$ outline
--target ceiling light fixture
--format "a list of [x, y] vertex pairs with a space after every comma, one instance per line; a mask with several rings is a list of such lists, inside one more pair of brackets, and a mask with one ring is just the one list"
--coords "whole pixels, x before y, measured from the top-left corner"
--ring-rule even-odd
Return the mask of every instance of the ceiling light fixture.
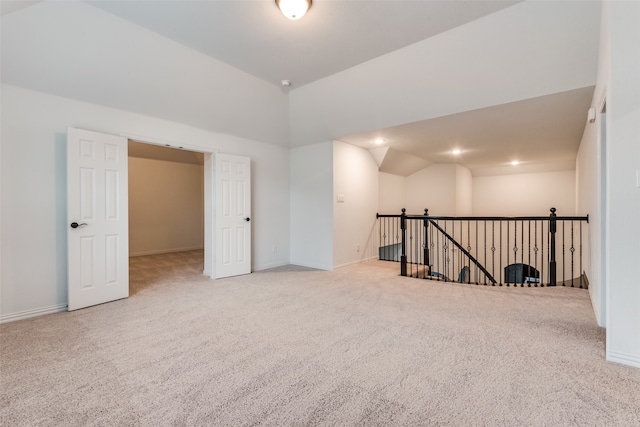
[[515, 160], [511, 162], [511, 165], [516, 166], [520, 164], [520, 162], [516, 160]]
[[381, 138], [376, 138], [374, 142], [379, 145], [384, 143], [385, 141], [385, 140]]
[[275, 2], [285, 17], [292, 20], [297, 20], [303, 17], [311, 6], [312, 0], [275, 0]]
[[453, 151], [452, 149], [452, 154], [455, 155], [459, 155], [461, 154], [461, 150], [459, 149], [454, 149]]

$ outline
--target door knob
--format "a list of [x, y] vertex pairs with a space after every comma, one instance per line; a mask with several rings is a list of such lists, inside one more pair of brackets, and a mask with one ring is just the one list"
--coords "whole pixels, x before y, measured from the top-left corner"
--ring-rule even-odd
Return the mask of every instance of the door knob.
[[86, 223], [82, 223], [78, 224], [77, 222], [73, 222], [70, 224], [71, 228], [75, 228], [74, 229], [82, 226], [86, 226], [88, 224]]
[[248, 217], [244, 219], [245, 221], [249, 222], [250, 220], [250, 218]]

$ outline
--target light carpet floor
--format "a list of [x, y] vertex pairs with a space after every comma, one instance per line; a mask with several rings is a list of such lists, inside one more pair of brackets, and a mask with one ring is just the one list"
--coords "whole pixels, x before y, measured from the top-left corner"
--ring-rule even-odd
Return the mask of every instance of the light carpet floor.
[[350, 266], [331, 272], [288, 266], [214, 282], [202, 276], [202, 252], [137, 257], [131, 260], [131, 298], [69, 313], [61, 313], [0, 325], [1, 353], [0, 425], [7, 426], [421, 426], [429, 425], [478, 426], [640, 426], [640, 370], [604, 361], [605, 331], [596, 325], [586, 290], [565, 288], [499, 288], [445, 283], [398, 277], [396, 263], [374, 262]]

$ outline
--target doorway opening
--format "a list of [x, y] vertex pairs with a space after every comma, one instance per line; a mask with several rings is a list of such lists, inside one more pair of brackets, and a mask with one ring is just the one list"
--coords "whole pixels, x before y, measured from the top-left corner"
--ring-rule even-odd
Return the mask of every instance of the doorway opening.
[[[74, 128], [67, 128], [67, 207], [70, 226], [67, 233], [69, 278], [67, 286], [69, 311], [75, 310], [124, 298], [130, 296], [129, 277], [129, 165], [128, 148], [130, 138]], [[195, 203], [204, 207], [198, 211], [196, 220], [180, 220], [179, 225], [200, 227], [203, 231], [196, 232], [197, 242], [175, 245], [133, 247], [132, 253], [139, 255], [183, 251], [203, 247], [202, 277], [221, 278], [251, 273], [251, 158], [203, 150], [198, 147], [187, 147], [196, 149], [186, 156], [202, 157], [197, 163], [203, 162], [203, 170], [198, 172], [196, 180], [191, 186], [204, 196]], [[169, 210], [181, 204], [167, 196], [175, 178], [174, 174], [169, 174], [170, 179], [155, 191], [171, 203]], [[162, 211], [153, 202], [144, 202], [142, 209], [154, 214]], [[158, 231], [153, 231], [145, 237], [157, 240]], [[153, 215], [140, 223], [154, 223], [156, 219]], [[139, 200], [135, 190], [132, 199], [135, 203]], [[150, 191], [144, 188], [139, 194], [144, 196]], [[143, 145], [141, 149], [153, 149]], [[178, 194], [189, 190], [181, 189]], [[152, 142], [147, 145], [160, 145]]]
[[128, 140], [129, 200], [129, 293], [133, 295], [153, 287], [168, 283], [178, 286], [181, 281], [202, 277], [204, 269], [205, 228], [204, 224], [205, 190], [205, 153]]

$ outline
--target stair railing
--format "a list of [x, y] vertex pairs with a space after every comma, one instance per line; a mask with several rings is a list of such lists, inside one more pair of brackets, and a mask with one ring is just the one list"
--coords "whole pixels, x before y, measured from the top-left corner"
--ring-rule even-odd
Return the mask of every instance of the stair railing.
[[558, 217], [554, 207], [549, 216], [513, 217], [461, 217], [429, 216], [427, 208], [422, 215], [407, 215], [405, 208], [400, 215], [378, 215], [380, 231], [379, 259], [400, 262], [401, 275], [426, 279], [490, 285], [555, 286], [587, 287], [587, 282], [583, 269], [583, 232], [588, 229], [582, 225], [588, 223], [588, 216]]

